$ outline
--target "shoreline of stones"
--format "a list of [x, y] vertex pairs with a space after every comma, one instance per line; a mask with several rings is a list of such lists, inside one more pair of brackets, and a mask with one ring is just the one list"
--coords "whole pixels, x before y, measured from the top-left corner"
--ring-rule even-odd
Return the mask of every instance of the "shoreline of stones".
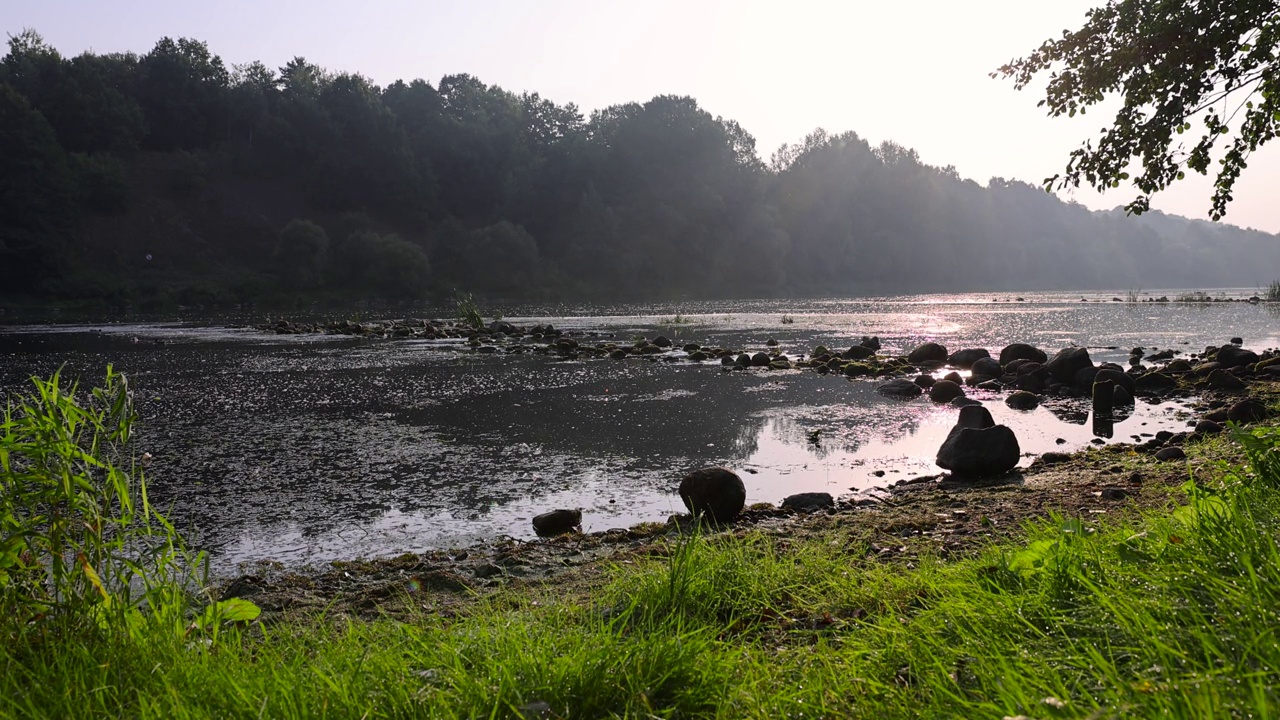
[[[986, 348], [965, 348], [952, 352], [936, 342], [926, 342], [902, 356], [878, 355], [882, 345], [877, 337], [865, 337], [845, 351], [835, 351], [820, 345], [809, 355], [786, 356], [770, 338], [767, 349], [753, 352], [687, 343], [677, 349], [674, 340], [662, 335], [625, 342], [591, 331], [564, 331], [547, 324], [521, 328], [499, 319], [480, 329], [444, 320], [396, 320], [367, 323], [344, 321], [322, 324], [298, 324], [283, 320], [258, 329], [279, 334], [335, 334], [366, 337], [464, 340], [471, 351], [483, 354], [539, 353], [570, 360], [586, 357], [698, 363], [718, 361], [724, 372], [755, 370], [810, 370], [819, 374], [882, 380], [876, 391], [888, 397], [911, 401], [926, 394], [932, 402], [960, 407], [962, 415], [939, 451], [937, 464], [957, 479], [994, 477], [1013, 471], [1020, 455], [1015, 434], [1004, 425], [995, 425], [982, 403], [966, 396], [965, 387], [1009, 393], [1003, 400], [1012, 409], [1030, 411], [1047, 398], [1090, 398], [1095, 383], [1110, 383], [1114, 406], [1122, 418], [1138, 397], [1171, 397], [1204, 394], [1193, 430], [1185, 432], [1162, 431], [1134, 447], [1163, 461], [1185, 458], [1181, 445], [1196, 437], [1222, 432], [1225, 422], [1247, 423], [1267, 418], [1266, 404], [1246, 395], [1250, 381], [1280, 379], [1280, 350], [1270, 349], [1260, 354], [1242, 348], [1242, 338], [1191, 353], [1170, 349], [1149, 353], [1142, 347], [1132, 348], [1127, 368], [1115, 363], [1094, 364], [1086, 347], [1066, 347], [1053, 356], [1025, 342], [1006, 345], [995, 357]], [[701, 514], [718, 523], [730, 522], [742, 512], [746, 495], [738, 476], [725, 468], [705, 468], [685, 475], [678, 491], [693, 516]], [[581, 511], [560, 509], [538, 515], [533, 521], [535, 533], [544, 538], [581, 528]], [[834, 498], [825, 493], [808, 493], [784, 499], [782, 509], [809, 513], [834, 506]], [[1044, 452], [1037, 462], [1063, 462], [1068, 454]], [[954, 370], [939, 379], [932, 374], [947, 367]], [[968, 378], [955, 370], [969, 370]]]

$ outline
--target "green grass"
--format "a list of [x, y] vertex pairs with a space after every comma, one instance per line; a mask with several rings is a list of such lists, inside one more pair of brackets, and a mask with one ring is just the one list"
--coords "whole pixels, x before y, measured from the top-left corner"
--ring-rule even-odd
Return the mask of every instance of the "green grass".
[[1187, 506], [1108, 527], [1068, 516], [1035, 523], [1021, 543], [991, 547], [979, 557], [951, 563], [931, 557], [893, 565], [866, 559], [866, 548], [838, 532], [795, 542], [759, 534], [694, 538], [671, 544], [669, 558], [614, 569], [610, 582], [591, 597], [557, 600], [534, 594], [507, 596], [478, 605], [462, 619], [425, 615], [413, 623], [322, 617], [225, 633], [213, 644], [174, 633], [167, 624], [127, 637], [103, 629], [66, 636], [51, 628], [0, 647], [0, 715], [8, 717], [528, 717], [815, 717], [1227, 717], [1274, 717], [1280, 704], [1280, 552], [1276, 551], [1280, 430], [1265, 430], [1251, 443], [1252, 471], [1230, 472], [1212, 488], [1188, 487]]
[[1263, 294], [1264, 299], [1271, 301], [1280, 301], [1280, 280], [1275, 280], [1265, 290]]
[[[958, 561], [929, 557], [879, 562], [851, 527], [796, 538], [759, 531], [675, 539], [656, 546], [657, 556], [617, 565], [597, 590], [567, 595], [557, 586], [492, 595], [451, 618], [424, 611], [413, 621], [355, 619], [339, 613], [252, 623], [253, 607], [208, 602], [174, 587], [161, 613], [144, 604], [113, 614], [92, 583], [65, 611], [0, 616], [0, 718], [142, 717], [146, 718], [803, 717], [1276, 717], [1280, 703], [1280, 548], [1280, 427], [1236, 435], [1248, 464], [1211, 466], [1211, 475], [1188, 482], [1180, 505], [1114, 520], [1061, 516], [1029, 524], [1022, 537]], [[19, 607], [33, 583], [11, 581], [0, 585], [6, 607]], [[9, 426], [21, 425], [34, 410], [10, 414]]]

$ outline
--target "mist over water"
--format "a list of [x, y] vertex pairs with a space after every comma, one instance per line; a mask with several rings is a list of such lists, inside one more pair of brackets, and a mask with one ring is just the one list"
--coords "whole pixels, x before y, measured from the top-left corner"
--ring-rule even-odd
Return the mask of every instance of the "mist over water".
[[[110, 362], [133, 381], [141, 420], [136, 449], [154, 455], [148, 473], [153, 498], [210, 550], [221, 572], [244, 560], [274, 559], [293, 564], [465, 545], [502, 536], [531, 537], [531, 515], [558, 507], [582, 507], [587, 531], [658, 520], [683, 509], [673, 490], [686, 470], [722, 463], [740, 472], [748, 486], [748, 502], [777, 502], [791, 493], [816, 490], [839, 495], [937, 471], [933, 457], [959, 411], [921, 399], [903, 402], [878, 396], [875, 380], [849, 380], [802, 371], [723, 372], [717, 362], [692, 363], [678, 348], [659, 360], [561, 359], [539, 355], [473, 355], [461, 342], [370, 339], [319, 335], [275, 336], [226, 326], [235, 321], [266, 322], [260, 317], [193, 317], [172, 321], [0, 327], [0, 385], [7, 393], [65, 364], [64, 374], [90, 385]], [[1196, 305], [1111, 302], [1112, 294], [1039, 294], [925, 296], [896, 298], [503, 308], [511, 322], [594, 332], [623, 341], [643, 335], [755, 352], [771, 338], [792, 358], [821, 345], [843, 350], [864, 335], [879, 335], [886, 354], [899, 354], [928, 339], [955, 349], [1028, 342], [1051, 352], [1071, 344], [1089, 347], [1094, 361], [1124, 362], [1133, 346], [1197, 352], [1239, 335], [1252, 350], [1280, 345], [1280, 321], [1272, 306], [1226, 303]], [[1094, 438], [1086, 404], [1054, 400], [1029, 413], [1007, 409], [1002, 394], [967, 389], [1016, 432], [1025, 454], [1083, 447]], [[1110, 442], [1131, 441], [1162, 429], [1186, 428], [1186, 402], [1148, 403], [1140, 399], [1133, 415], [1116, 424]], [[442, 316], [448, 311], [416, 309], [398, 316]]]

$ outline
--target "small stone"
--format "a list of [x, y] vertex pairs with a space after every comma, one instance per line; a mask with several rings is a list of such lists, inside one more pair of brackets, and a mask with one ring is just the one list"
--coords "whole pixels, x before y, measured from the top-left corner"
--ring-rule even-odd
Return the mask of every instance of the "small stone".
[[559, 509], [537, 515], [533, 518], [532, 523], [536, 534], [540, 537], [550, 537], [573, 532], [581, 527], [582, 515], [580, 510]]
[[1174, 446], [1175, 447], [1166, 447], [1159, 450], [1155, 453], [1155, 459], [1163, 461], [1185, 459], [1186, 455], [1182, 448]]
[[831, 494], [823, 492], [798, 493], [787, 497], [782, 502], [781, 507], [785, 510], [790, 510], [800, 512], [814, 512], [834, 507], [834, 499]]
[[881, 394], [891, 397], [907, 399], [917, 397], [921, 395], [923, 391], [918, 385], [911, 381], [903, 379], [892, 380], [879, 386], [876, 391]]
[[1195, 432], [1203, 434], [1217, 434], [1222, 432], [1223, 428], [1219, 423], [1206, 419], [1198, 422], [1195, 426]]

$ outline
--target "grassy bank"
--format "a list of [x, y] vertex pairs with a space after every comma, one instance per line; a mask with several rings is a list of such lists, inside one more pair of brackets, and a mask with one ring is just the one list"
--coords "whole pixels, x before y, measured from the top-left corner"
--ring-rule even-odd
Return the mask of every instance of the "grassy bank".
[[[1134, 513], [1126, 519], [1095, 523], [1095, 516], [1057, 517], [1032, 523], [1019, 535], [959, 561], [926, 556], [884, 562], [848, 527], [793, 539], [757, 532], [687, 537], [653, 545], [650, 554], [615, 563], [600, 586], [568, 592], [555, 584], [490, 596], [447, 618], [426, 605], [412, 621], [355, 619], [337, 611], [263, 624], [209, 616], [197, 592], [184, 616], [139, 605], [128, 613], [105, 612], [101, 603], [0, 619], [0, 716], [7, 717], [822, 717], [1273, 717], [1280, 685], [1280, 564], [1275, 525], [1280, 512], [1280, 429], [1262, 428], [1237, 436], [1246, 462], [1190, 477], [1175, 509]], [[403, 592], [413, 598], [418, 580], [406, 576]], [[0, 583], [12, 601], [22, 587]]]

